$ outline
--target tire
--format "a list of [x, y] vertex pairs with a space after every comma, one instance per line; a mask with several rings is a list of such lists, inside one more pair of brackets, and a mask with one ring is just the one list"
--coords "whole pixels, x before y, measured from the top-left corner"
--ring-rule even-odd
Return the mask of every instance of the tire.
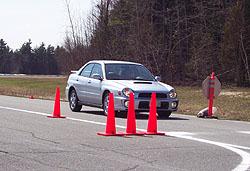
[[[109, 92], [106, 92], [103, 97], [103, 106], [102, 104], [103, 108], [104, 114], [105, 115], [107, 116], [108, 114], [108, 110], [109, 96]], [[116, 111], [115, 110], [115, 115], [121, 116], [125, 114], [127, 113], [124, 111], [118, 111], [120, 112]]]
[[106, 117], [108, 113], [108, 109], [109, 97], [109, 92], [107, 92], [104, 94], [103, 101], [103, 107], [104, 115], [106, 115]]
[[159, 117], [162, 118], [169, 118], [172, 112], [170, 111], [159, 111], [157, 112]]
[[74, 112], [80, 112], [82, 107], [83, 106], [78, 104], [80, 103], [78, 102], [79, 100], [77, 96], [76, 92], [74, 89], [70, 91], [69, 96], [69, 103], [70, 109]]

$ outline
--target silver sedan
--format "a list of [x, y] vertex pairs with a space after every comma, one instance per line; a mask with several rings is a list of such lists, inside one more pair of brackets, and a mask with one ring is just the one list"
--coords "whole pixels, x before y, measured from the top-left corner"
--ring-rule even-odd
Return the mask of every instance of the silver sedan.
[[178, 103], [177, 95], [174, 88], [164, 83], [160, 82], [160, 77], [154, 77], [148, 69], [141, 64], [122, 61], [117, 61], [97, 60], [95, 61], [90, 61], [77, 71], [72, 71], [72, 74], [68, 78], [66, 90], [66, 96], [69, 101], [69, 106], [72, 111], [77, 112], [81, 110], [83, 105], [98, 107], [103, 108], [105, 114], [107, 114], [108, 104], [108, 96], [111, 91], [114, 94], [115, 110], [119, 112], [128, 111], [129, 93], [134, 93], [135, 101], [135, 110], [139, 112], [142, 111], [149, 111], [149, 105], [152, 92], [155, 92], [157, 97], [157, 112], [159, 116], [169, 117], [173, 111], [177, 111]]

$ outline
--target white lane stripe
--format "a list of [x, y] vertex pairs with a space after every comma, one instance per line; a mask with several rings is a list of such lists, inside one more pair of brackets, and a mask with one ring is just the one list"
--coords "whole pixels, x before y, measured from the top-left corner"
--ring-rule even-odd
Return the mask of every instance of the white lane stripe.
[[[184, 135], [179, 133], [173, 132], [165, 132], [166, 134], [174, 137], [196, 141], [204, 143], [218, 146], [229, 150], [236, 153], [241, 156], [242, 160], [240, 164], [235, 168], [234, 167], [233, 171], [247, 171], [250, 166], [250, 154], [242, 150], [238, 149], [238, 147], [245, 148], [243, 149], [248, 149], [248, 147], [239, 146], [231, 144], [227, 144], [213, 141], [202, 139]], [[32, 111], [19, 109], [1, 106], [0, 107], [2, 109], [11, 110], [15, 111], [28, 113], [33, 114], [46, 116], [50, 116], [51, 114], [44, 113], [40, 112], [36, 112]], [[107, 124], [105, 123], [92, 121], [67, 117], [66, 119], [88, 123], [94, 124], [101, 125], [105, 126]], [[121, 129], [127, 128], [124, 126], [116, 125], [117, 128], [123, 128]], [[147, 131], [144, 129], [136, 129], [139, 131]]]
[[67, 119], [75, 121], [78, 121], [88, 123], [100, 125], [102, 125], [106, 126], [106, 123], [99, 122], [86, 120], [74, 118], [68, 117], [65, 118]]
[[250, 131], [238, 131], [238, 133], [249, 134], [250, 134]]
[[246, 150], [250, 150], [250, 147], [241, 146], [237, 145], [228, 144], [224, 143], [224, 144], [232, 147]]
[[40, 115], [47, 116], [51, 116], [51, 114], [49, 114], [38, 112], [31, 111], [19, 109], [13, 108], [8, 107], [0, 106], [0, 108], [10, 110], [21, 112], [23, 112], [27, 113]]
[[[214, 145], [227, 149], [236, 153], [242, 157], [242, 161], [241, 162], [237, 167], [232, 170], [235, 171], [247, 171], [250, 166], [250, 154], [244, 151], [237, 148], [236, 148], [237, 146], [230, 144], [228, 144], [217, 142], [204, 139], [196, 138], [189, 136], [173, 135], [172, 135], [168, 133], [169, 135], [180, 138], [196, 141], [209, 144]], [[237, 147], [241, 147], [243, 146], [239, 146]]]

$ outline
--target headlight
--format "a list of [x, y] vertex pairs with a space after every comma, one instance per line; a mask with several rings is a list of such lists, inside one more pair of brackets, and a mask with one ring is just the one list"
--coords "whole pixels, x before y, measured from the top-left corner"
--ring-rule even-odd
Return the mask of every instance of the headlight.
[[169, 94], [169, 97], [172, 98], [176, 98], [177, 96], [177, 92], [176, 94], [175, 90], [171, 90]]
[[123, 94], [127, 97], [129, 97], [129, 94], [134, 92], [133, 91], [133, 90], [129, 88], [124, 88], [122, 91]]

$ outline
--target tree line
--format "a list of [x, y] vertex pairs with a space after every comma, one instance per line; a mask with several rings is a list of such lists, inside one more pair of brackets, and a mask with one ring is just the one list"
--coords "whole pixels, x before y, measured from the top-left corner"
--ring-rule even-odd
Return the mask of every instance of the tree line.
[[7, 43], [2, 39], [0, 39], [0, 73], [3, 74], [42, 74], [46, 75], [67, 74], [70, 70], [71, 65], [73, 64], [69, 62], [69, 56], [64, 47], [57, 46], [56, 48], [50, 45], [47, 46], [43, 43], [39, 46], [32, 48], [32, 44], [31, 40], [24, 43], [19, 49], [13, 50], [9, 47]]
[[[203, 80], [214, 70], [222, 82], [234, 84], [241, 86], [250, 86], [250, 13], [250, 1], [246, 0], [172, 0], [168, 1], [164, 0], [97, 0], [96, 4], [90, 12], [86, 20], [72, 16], [73, 13], [70, 4], [70, 0], [65, 0], [65, 4], [71, 26], [67, 33], [62, 47], [55, 47], [42, 45], [34, 49], [30, 47], [30, 42], [24, 43], [22, 47], [14, 52], [10, 51], [9, 48], [1, 43], [0, 50], [0, 72], [16, 72], [34, 74], [51, 74], [55, 73], [68, 74], [70, 70], [74, 70], [80, 68], [85, 62], [95, 59], [127, 60], [142, 63], [147, 67], [156, 75], [160, 75], [163, 81], [168, 83], [185, 84], [196, 84]], [[1, 51], [5, 51], [5, 56]]]
[[99, 0], [85, 21], [75, 19], [71, 16], [70, 5], [70, 0], [65, 0], [68, 10], [71, 27], [70, 33], [66, 35], [65, 48], [78, 64], [93, 59], [103, 59], [126, 60], [143, 63], [146, 66], [156, 75], [161, 75], [163, 81], [170, 83], [191, 84], [199, 82], [205, 78], [213, 71], [215, 71], [220, 80], [224, 82], [237, 84], [239, 86], [250, 86], [250, 71], [249, 67], [250, 63], [250, 1], [246, 0], [173, 0], [168, 1], [164, 0]]

